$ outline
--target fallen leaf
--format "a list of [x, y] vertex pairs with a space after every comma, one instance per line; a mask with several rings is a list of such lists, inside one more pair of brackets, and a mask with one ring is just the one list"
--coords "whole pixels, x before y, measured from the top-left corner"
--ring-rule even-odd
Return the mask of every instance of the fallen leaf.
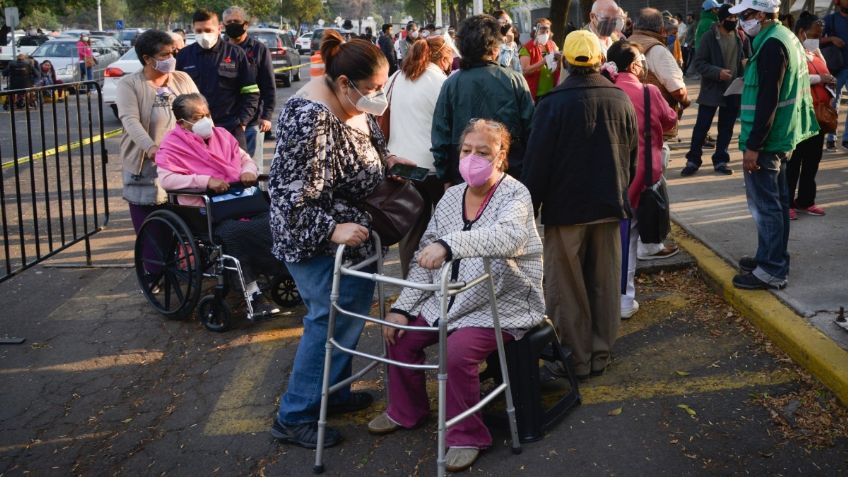
[[608, 414], [610, 416], [617, 416], [621, 414], [623, 410], [622, 411], [622, 407], [618, 407], [609, 411]]
[[128, 423], [132, 421], [134, 419], [132, 418], [128, 418], [123, 420], [122, 419], [122, 423]]
[[689, 406], [685, 404], [678, 404], [677, 407], [682, 409], [686, 411], [690, 416], [696, 416], [696, 411]]
[[683, 377], [691, 375], [690, 374], [690, 373], [685, 371], [677, 370], [674, 372], [678, 375]]

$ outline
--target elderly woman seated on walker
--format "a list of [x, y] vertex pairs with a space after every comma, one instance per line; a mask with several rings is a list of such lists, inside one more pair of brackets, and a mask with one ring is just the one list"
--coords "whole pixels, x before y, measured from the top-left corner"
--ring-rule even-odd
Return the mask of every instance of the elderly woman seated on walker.
[[[155, 156], [159, 183], [164, 190], [203, 189], [222, 194], [230, 189], [230, 184], [238, 182], [245, 186], [255, 185], [257, 178], [257, 167], [248, 154], [240, 148], [237, 141], [226, 129], [214, 126], [207, 102], [203, 96], [197, 93], [179, 95], [171, 105], [178, 125], [165, 135]], [[272, 315], [280, 312], [279, 308], [264, 297], [257, 284], [256, 275], [261, 272], [274, 273], [282, 266], [271, 253], [272, 243], [268, 212], [261, 212], [234, 219], [225, 219], [214, 223], [213, 233], [221, 242], [226, 253], [238, 259], [243, 273], [245, 288], [253, 297], [252, 304], [255, 316]], [[194, 197], [179, 197], [179, 204], [203, 206], [202, 198]]]
[[[452, 260], [451, 280], [470, 281], [484, 273], [483, 257], [490, 257], [497, 305], [504, 342], [520, 339], [525, 331], [541, 322], [544, 316], [542, 246], [535, 223], [531, 197], [524, 185], [505, 173], [510, 140], [509, 133], [502, 124], [487, 120], [474, 120], [462, 135], [459, 170], [465, 182], [448, 189], [438, 204], [411, 265], [408, 281], [420, 283], [439, 283], [441, 266], [448, 260]], [[446, 412], [449, 420], [480, 401], [479, 364], [497, 349], [488, 288], [481, 285], [453, 297], [448, 311], [447, 366], [448, 372]], [[367, 425], [372, 434], [386, 434], [401, 428], [411, 429], [423, 423], [429, 412], [424, 372], [389, 365], [388, 407]], [[478, 412], [447, 430], [447, 470], [462, 471], [472, 465], [481, 450], [491, 446], [492, 437]], [[405, 287], [387, 317], [388, 322], [423, 327], [437, 326], [440, 315], [440, 294]], [[384, 326], [383, 334], [388, 346], [388, 355], [393, 360], [419, 364], [425, 362], [424, 348], [438, 342], [438, 332], [408, 332]]]

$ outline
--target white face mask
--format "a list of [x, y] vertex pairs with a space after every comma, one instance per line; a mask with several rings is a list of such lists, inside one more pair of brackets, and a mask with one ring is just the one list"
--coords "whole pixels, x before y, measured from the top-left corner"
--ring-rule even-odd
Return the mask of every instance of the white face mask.
[[425, 31], [421, 32], [421, 37], [423, 38], [427, 38], [431, 35], [430, 34], [429, 30], [423, 30]]
[[740, 26], [747, 35], [752, 38], [756, 36], [760, 31], [762, 26], [760, 22], [757, 18], [752, 18], [748, 20], [744, 20], [739, 22]]
[[410, 32], [410, 34], [409, 34], [413, 39], [417, 39], [419, 36], [419, 31], [417, 30]]
[[192, 131], [199, 136], [204, 139], [209, 139], [213, 135], [214, 125], [213, 120], [209, 117], [203, 117], [203, 118], [194, 123], [187, 120], [183, 120], [188, 124], [192, 124]]
[[819, 39], [813, 39], [807, 38], [809, 39], [804, 40], [803, 45], [807, 51], [813, 52], [819, 49], [820, 41]]
[[[361, 96], [354, 106], [358, 111], [371, 114], [377, 116], [381, 116], [385, 112], [389, 105], [387, 98], [384, 91], [376, 91], [368, 95], [363, 95], [351, 81], [350, 83], [351, 87]], [[353, 104], [349, 98], [347, 99]]]
[[205, 32], [203, 33], [197, 33], [195, 38], [200, 47], [204, 49], [209, 49], [213, 47], [217, 43], [219, 36], [217, 33], [209, 32]]
[[549, 34], [545, 33], [544, 34], [540, 34], [536, 35], [535, 39], [537, 44], [544, 45], [548, 42], [549, 38]]

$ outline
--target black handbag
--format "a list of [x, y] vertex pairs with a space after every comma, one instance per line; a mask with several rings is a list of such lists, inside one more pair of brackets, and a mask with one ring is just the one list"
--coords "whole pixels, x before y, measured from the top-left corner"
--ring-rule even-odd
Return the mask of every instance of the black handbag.
[[645, 190], [641, 191], [639, 204], [637, 211], [638, 231], [643, 243], [660, 243], [669, 235], [670, 227], [669, 202], [665, 182], [662, 176], [657, 183], [652, 183], [652, 146], [650, 100], [650, 94], [646, 85], [644, 91], [645, 110], [644, 143], [645, 171]]
[[[256, 186], [245, 187], [231, 186], [229, 190], [223, 194], [215, 195], [210, 197], [211, 205], [211, 210], [213, 223], [217, 224], [226, 219], [233, 219], [248, 218], [261, 213], [269, 212], [269, 204], [263, 192]], [[205, 209], [201, 209], [201, 213], [205, 213]]]
[[423, 210], [424, 200], [414, 185], [409, 181], [399, 181], [385, 177], [378, 187], [365, 199], [362, 208], [370, 215], [371, 229], [379, 235], [383, 246], [389, 246], [397, 243], [410, 232]]

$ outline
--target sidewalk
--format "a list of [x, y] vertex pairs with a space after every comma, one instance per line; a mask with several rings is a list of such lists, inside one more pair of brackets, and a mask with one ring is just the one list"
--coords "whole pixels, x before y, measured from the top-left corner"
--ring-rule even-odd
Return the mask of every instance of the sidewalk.
[[[848, 350], [848, 333], [834, 323], [842, 306], [848, 309], [848, 151], [840, 147], [837, 153], [825, 152], [817, 176], [818, 192], [816, 202], [826, 210], [827, 216], [815, 217], [800, 213], [798, 220], [791, 222], [789, 250], [792, 257], [788, 288], [771, 293], [843, 350]], [[755, 226], [747, 207], [738, 141], [739, 123], [730, 147], [732, 176], [713, 173], [710, 160], [713, 150], [706, 148], [702, 157], [704, 164], [695, 176], [683, 177], [679, 173], [686, 163], [686, 156], [698, 106], [694, 104], [684, 115], [681, 125], [681, 143], [672, 144], [672, 158], [667, 172], [673, 219], [685, 230], [733, 267], [741, 256], [755, 254], [757, 237]], [[728, 283], [719, 283], [720, 288], [733, 300], [751, 293], [736, 290]], [[848, 369], [847, 353], [833, 364], [832, 372]], [[818, 349], [802, 349], [800, 343], [786, 342], [799, 353], [817, 353]], [[697, 98], [699, 82], [688, 81], [689, 93], [692, 98]], [[767, 317], [768, 313], [761, 309], [751, 312]], [[716, 137], [715, 121], [710, 133]], [[843, 121], [846, 113], [843, 108], [840, 115]]]

